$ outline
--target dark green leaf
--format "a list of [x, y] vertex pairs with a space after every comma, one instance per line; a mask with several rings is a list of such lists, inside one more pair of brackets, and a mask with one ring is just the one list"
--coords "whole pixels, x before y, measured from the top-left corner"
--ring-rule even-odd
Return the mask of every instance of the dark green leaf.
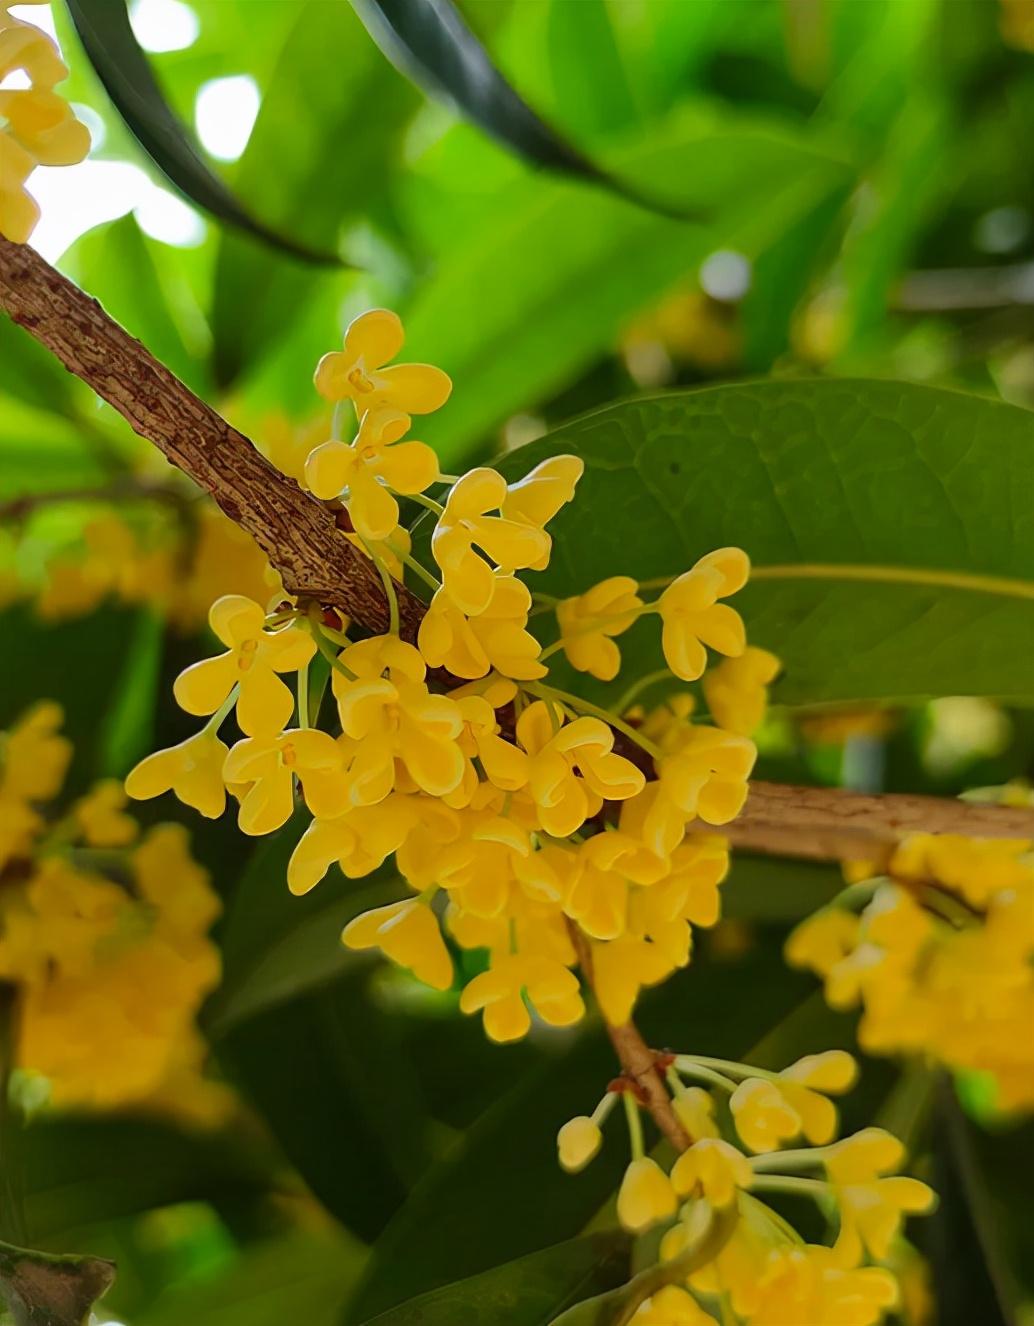
[[355, 7], [373, 38], [398, 68], [431, 95], [447, 98], [489, 134], [534, 164], [598, 184], [651, 209], [686, 218], [692, 214], [671, 203], [648, 198], [640, 189], [630, 186], [599, 167], [546, 124], [500, 74], [485, 49], [450, 0], [352, 0]]
[[571, 1304], [627, 1279], [629, 1254], [628, 1239], [619, 1234], [600, 1234], [559, 1244], [410, 1300], [368, 1321], [364, 1326], [480, 1326], [505, 1322], [507, 1326], [547, 1326]]
[[400, 1050], [396, 1028], [366, 995], [367, 970], [359, 970], [324, 990], [276, 1007], [236, 1024], [217, 1044], [221, 1063], [268, 1124], [281, 1148], [317, 1197], [338, 1220], [364, 1240], [375, 1237], [406, 1196], [407, 1190], [423, 1169], [427, 1157], [426, 1116]]
[[155, 164], [188, 198], [214, 216], [305, 262], [335, 264], [338, 259], [279, 234], [249, 214], [202, 158], [184, 125], [170, 108], [147, 59], [133, 34], [124, 0], [66, 0], [84, 50], [121, 116]]
[[253, 1156], [232, 1135], [184, 1133], [166, 1124], [135, 1118], [70, 1116], [41, 1119], [27, 1126], [21, 1134], [20, 1145], [29, 1239], [35, 1244], [59, 1245], [64, 1231], [142, 1212], [150, 1208], [194, 1200], [236, 1200], [253, 1202], [273, 1181], [265, 1163]]
[[[1034, 577], [1034, 523], [1030, 518], [1034, 415], [995, 401], [912, 384], [829, 380], [743, 384], [637, 400], [599, 410], [506, 457], [501, 468], [509, 475], [523, 474], [546, 455], [571, 451], [584, 457], [587, 468], [577, 499], [553, 523], [556, 546], [552, 566], [534, 585], [559, 596], [581, 591], [609, 574], [630, 574], [642, 580], [678, 574], [705, 552], [730, 544], [745, 547], [755, 567], [751, 584], [738, 597], [752, 641], [777, 651], [786, 668], [774, 695], [788, 704], [973, 694], [1030, 699], [1034, 694]], [[622, 639], [626, 664], [617, 687], [660, 666], [659, 633], [649, 618]]]
[[158, 703], [164, 636], [164, 623], [156, 613], [141, 611], [127, 645], [121, 672], [111, 704], [99, 729], [104, 741], [98, 772], [106, 776], [124, 776], [137, 761], [152, 750], [156, 707]]

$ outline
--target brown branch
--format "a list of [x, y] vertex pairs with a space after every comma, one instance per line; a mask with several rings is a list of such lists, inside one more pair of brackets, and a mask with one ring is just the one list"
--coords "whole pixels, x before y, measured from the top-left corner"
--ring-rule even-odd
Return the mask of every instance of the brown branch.
[[[369, 631], [385, 632], [389, 624], [387, 604], [376, 568], [338, 531], [334, 509], [314, 499], [271, 465], [246, 438], [193, 393], [87, 296], [26, 245], [17, 245], [0, 237], [0, 303], [9, 315], [125, 418], [130, 425], [208, 493], [228, 516], [250, 533], [282, 576], [287, 591], [339, 606]], [[413, 637], [424, 609], [420, 601], [400, 584], [398, 591], [404, 636]]]
[[[660, 1131], [678, 1151], [685, 1151], [693, 1142], [673, 1111], [670, 1096], [657, 1065], [657, 1054], [649, 1048], [632, 1021], [617, 1026], [604, 1019], [606, 1031], [625, 1074], [641, 1088], [645, 1096], [645, 1105]], [[568, 919], [567, 928], [582, 972], [588, 985], [593, 986], [593, 969], [591, 944], [578, 924]]]

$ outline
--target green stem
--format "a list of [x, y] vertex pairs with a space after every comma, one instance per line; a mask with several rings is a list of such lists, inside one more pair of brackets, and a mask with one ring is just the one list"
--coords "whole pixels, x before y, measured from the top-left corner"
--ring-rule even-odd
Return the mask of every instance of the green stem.
[[345, 399], [336, 403], [332, 412], [331, 427], [331, 440], [342, 440], [342, 431], [348, 403]]
[[357, 535], [376, 567], [384, 588], [389, 607], [389, 634], [398, 635], [400, 630], [400, 613], [398, 599], [394, 581], [386, 565], [369, 541], [362, 536]]
[[203, 729], [204, 733], [213, 735], [217, 733], [222, 724], [236, 704], [240, 689], [239, 684], [235, 684], [231, 690], [225, 701], [210, 718]]
[[407, 567], [412, 571], [434, 592], [441, 588], [441, 582], [435, 577], [415, 558], [410, 554], [405, 552], [389, 540], [385, 540], [385, 544], [394, 555]]
[[407, 497], [440, 516], [444, 513], [444, 506], [433, 499], [426, 496], [426, 494], [416, 493], [400, 495]]
[[319, 651], [328, 661], [333, 669], [350, 681], [358, 680], [356, 675], [340, 661], [333, 647], [324, 636], [322, 626], [310, 618], [308, 624], [313, 636], [314, 641]]
[[622, 1093], [628, 1127], [631, 1148], [633, 1160], [641, 1160], [644, 1155], [644, 1142], [642, 1124], [638, 1105], [630, 1090]]
[[617, 729], [645, 750], [655, 759], [661, 758], [663, 753], [659, 747], [635, 729], [608, 711], [579, 697], [541, 683], [526, 683], [526, 690], [544, 699], [564, 702], [576, 710], [598, 717], [612, 727]]
[[619, 698], [612, 708], [619, 714], [623, 714], [629, 709], [633, 701], [644, 691], [658, 682], [664, 680], [674, 680], [670, 671], [666, 668], [649, 673], [630, 686]]
[[804, 1177], [760, 1174], [756, 1175], [751, 1185], [751, 1191], [792, 1193], [809, 1197], [815, 1200], [825, 1199], [832, 1192], [831, 1185], [823, 1181]]
[[297, 702], [298, 724], [301, 729], [305, 729], [310, 726], [309, 715], [309, 665], [305, 664], [297, 673]]
[[676, 1068], [682, 1074], [712, 1083], [731, 1093], [736, 1090], [736, 1083], [722, 1074], [697, 1063], [684, 1063], [681, 1057], [676, 1061]]

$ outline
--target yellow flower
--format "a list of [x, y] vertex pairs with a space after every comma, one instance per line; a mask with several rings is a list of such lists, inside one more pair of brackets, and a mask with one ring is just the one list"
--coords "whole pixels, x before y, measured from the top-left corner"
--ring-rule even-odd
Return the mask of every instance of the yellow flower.
[[681, 680], [692, 681], [702, 676], [707, 663], [706, 645], [720, 653], [736, 657], [743, 653], [746, 641], [743, 623], [738, 613], [717, 601], [736, 592], [746, 584], [749, 574], [749, 559], [741, 549], [724, 548], [703, 556], [691, 570], [678, 577], [660, 596], [657, 606], [662, 618], [662, 648], [669, 667]]
[[880, 1268], [845, 1269], [837, 1265], [828, 1247], [787, 1247], [772, 1252], [759, 1283], [759, 1300], [750, 1317], [751, 1326], [842, 1326], [875, 1326], [898, 1301], [897, 1283], [893, 1274]]
[[748, 738], [705, 726], [687, 729], [677, 753], [664, 756], [656, 762], [657, 788], [643, 822], [643, 841], [654, 851], [663, 854], [681, 839], [684, 823], [698, 816], [710, 825], [725, 825], [738, 815], [748, 796], [748, 779], [756, 758], [756, 748]]
[[343, 750], [329, 734], [315, 729], [290, 729], [275, 736], [247, 737], [235, 744], [226, 757], [222, 776], [228, 784], [247, 784], [248, 788], [241, 801], [238, 822], [243, 833], [260, 836], [281, 827], [290, 817], [294, 807], [294, 775], [299, 778], [308, 808], [319, 818], [331, 818], [347, 808], [347, 782], [343, 767]]
[[[573, 499], [575, 488], [584, 471], [584, 462], [574, 455], [558, 455], [542, 461], [522, 479], [509, 485], [500, 511], [505, 518], [523, 522], [542, 529], [558, 512], [562, 506]], [[531, 564], [531, 569], [544, 569], [548, 561], [548, 544], [547, 551], [539, 561]]]
[[745, 1145], [753, 1152], [760, 1153], [777, 1150], [783, 1142], [798, 1135], [801, 1129], [801, 1120], [796, 1112], [773, 1083], [759, 1078], [746, 1078], [734, 1091], [730, 1100], [730, 1106], [737, 1132]]
[[183, 936], [204, 935], [221, 912], [221, 900], [211, 887], [209, 873], [191, 857], [188, 833], [181, 825], [165, 824], [151, 829], [133, 853], [131, 860], [135, 879], [141, 895], [157, 909], [163, 929]]
[[36, 160], [8, 135], [0, 131], [0, 234], [14, 243], [25, 243], [33, 232], [40, 216], [39, 206], [25, 188], [25, 182], [36, 166]]
[[27, 712], [7, 734], [0, 749], [2, 760], [2, 775], [0, 779], [0, 790], [3, 794], [19, 797], [29, 801], [43, 801], [54, 797], [61, 788], [73, 751], [71, 742], [57, 732], [64, 720], [63, 709], [53, 701], [41, 701]]
[[631, 1162], [627, 1168], [620, 1187], [617, 1202], [617, 1214], [622, 1227], [633, 1233], [641, 1233], [652, 1226], [673, 1216], [677, 1208], [676, 1194], [668, 1175], [650, 1158], [642, 1157]]
[[628, 576], [615, 576], [602, 581], [581, 595], [566, 599], [557, 605], [556, 611], [564, 652], [573, 667], [605, 681], [611, 680], [618, 675], [621, 664], [620, 650], [612, 638], [628, 630], [637, 618], [643, 605], [637, 593], [638, 583]]
[[61, 97], [48, 89], [33, 88], [0, 90], [0, 118], [7, 119], [7, 130], [39, 165], [60, 166], [76, 164], [85, 158], [90, 149], [90, 134], [85, 125], [76, 119], [69, 104]]
[[493, 958], [491, 969], [478, 975], [465, 987], [460, 1000], [460, 1010], [466, 1014], [483, 1010], [485, 1031], [491, 1040], [503, 1043], [522, 1038], [531, 1027], [530, 1015], [522, 997], [523, 991], [543, 1021], [553, 1026], [567, 1026], [579, 1021], [585, 1013], [577, 976], [560, 962], [538, 955], [506, 954]]
[[640, 791], [645, 784], [644, 775], [628, 760], [612, 751], [614, 737], [612, 729], [599, 719], [582, 716], [566, 724], [556, 710], [542, 701], [537, 701], [524, 710], [518, 719], [516, 731], [518, 742], [529, 755], [528, 788], [538, 808], [543, 831], [561, 839], [577, 830], [589, 816], [597, 812], [603, 800], [625, 800]]
[[351, 744], [349, 771], [350, 798], [356, 806], [380, 801], [395, 787], [397, 759], [418, 788], [435, 797], [447, 796], [462, 783], [466, 763], [458, 740], [463, 730], [463, 715], [456, 701], [447, 696], [430, 694], [424, 680], [426, 667], [417, 650], [393, 636], [371, 638], [348, 647], [341, 656], [343, 664], [358, 678], [351, 682], [335, 671], [332, 682], [343, 732]]
[[717, 1138], [720, 1134], [714, 1118], [715, 1103], [710, 1093], [698, 1087], [682, 1087], [675, 1095], [672, 1103], [675, 1114], [692, 1140], [697, 1141], [707, 1138]]
[[416, 823], [422, 798], [392, 794], [377, 804], [351, 807], [341, 815], [328, 819], [314, 819], [297, 844], [288, 864], [287, 878], [290, 891], [297, 895], [305, 894], [321, 881], [330, 865], [336, 861], [347, 878], [361, 878], [382, 865], [389, 855], [399, 849]]
[[126, 845], [136, 837], [138, 832], [137, 822], [123, 810], [128, 802], [121, 783], [117, 778], [99, 781], [87, 795], [75, 803], [72, 813], [84, 841], [92, 847], [114, 847]]
[[797, 926], [788, 939], [785, 948], [786, 959], [791, 965], [809, 969], [826, 978], [854, 949], [858, 942], [861, 925], [860, 919], [854, 913], [835, 907], [822, 909]]
[[0, 18], [0, 82], [13, 72], [20, 71], [26, 75], [34, 88], [50, 88], [68, 76], [68, 69], [61, 59], [57, 46], [51, 38], [40, 29], [28, 23], [15, 21], [11, 26], [5, 26]]
[[661, 947], [630, 935], [624, 935], [612, 941], [592, 944], [594, 989], [601, 1010], [607, 1021], [615, 1025], [622, 1025], [629, 1020], [640, 990], [644, 987], [655, 985], [667, 978], [675, 967]]
[[228, 749], [215, 733], [203, 730], [175, 746], [155, 752], [138, 763], [125, 780], [125, 792], [133, 799], [150, 799], [171, 790], [179, 800], [209, 818], [219, 818], [225, 807], [226, 792], [222, 771]]
[[714, 1319], [702, 1309], [695, 1299], [686, 1291], [674, 1285], [667, 1285], [652, 1295], [640, 1305], [631, 1319], [631, 1326], [713, 1326]]
[[405, 339], [401, 321], [394, 312], [374, 308], [352, 320], [345, 333], [343, 351], [325, 354], [316, 368], [315, 385], [321, 395], [330, 401], [353, 400], [359, 419], [369, 410], [386, 406], [410, 414], [426, 414], [441, 408], [451, 393], [451, 380], [441, 369], [425, 364], [404, 364], [385, 367], [400, 351]]
[[453, 485], [432, 537], [432, 553], [442, 573], [444, 587], [455, 604], [470, 617], [483, 612], [492, 600], [495, 578], [490, 564], [474, 550], [477, 546], [505, 573], [546, 564], [552, 543], [550, 537], [539, 527], [523, 520], [489, 514], [502, 506], [508, 494], [506, 482], [497, 471], [479, 467], [467, 473]]
[[716, 1208], [725, 1208], [736, 1200], [738, 1190], [750, 1188], [753, 1180], [753, 1172], [747, 1158], [737, 1149], [721, 1139], [705, 1137], [697, 1141], [678, 1157], [672, 1170], [671, 1181], [676, 1192], [682, 1197], [697, 1193], [701, 1194]]
[[387, 957], [412, 971], [418, 979], [437, 990], [446, 990], [451, 986], [453, 977], [452, 961], [441, 935], [437, 919], [431, 909], [418, 899], [407, 899], [365, 912], [350, 921], [342, 933], [342, 941], [347, 947], [357, 950], [380, 948]]
[[858, 1265], [866, 1251], [876, 1260], [886, 1260], [906, 1214], [928, 1212], [935, 1204], [935, 1195], [928, 1185], [906, 1176], [880, 1177], [900, 1167], [904, 1159], [904, 1149], [898, 1140], [883, 1129], [868, 1128], [835, 1144], [826, 1151], [823, 1160], [840, 1209], [840, 1229], [833, 1253], [839, 1265], [849, 1267]]
[[494, 573], [491, 598], [479, 614], [467, 617], [443, 586], [436, 592], [419, 628], [418, 642], [421, 653], [431, 667], [443, 667], [456, 676], [469, 679], [484, 678], [493, 668], [503, 676], [523, 681], [538, 679], [546, 674], [547, 668], [538, 661], [541, 648], [538, 642], [526, 629], [532, 599], [527, 587], [513, 576]]
[[593, 1118], [584, 1115], [575, 1117], [563, 1125], [558, 1133], [557, 1140], [559, 1161], [563, 1169], [570, 1173], [576, 1173], [586, 1167], [600, 1150], [602, 1143], [602, 1133], [598, 1124]]
[[305, 632], [293, 627], [274, 632], [264, 631], [265, 615], [260, 605], [240, 595], [226, 595], [213, 603], [208, 618], [213, 633], [228, 648], [226, 653], [192, 664], [177, 677], [173, 691], [178, 704], [188, 713], [207, 716], [217, 711], [235, 685], [241, 686], [237, 702], [237, 719], [242, 731], [249, 736], [269, 735], [281, 731], [289, 720], [295, 703], [291, 692], [276, 673], [298, 671], [307, 665], [315, 652], [314, 642]]
[[356, 532], [364, 539], [373, 542], [390, 538], [398, 525], [399, 506], [391, 491], [406, 495], [421, 493], [439, 478], [437, 455], [430, 447], [419, 441], [400, 442], [410, 426], [410, 416], [388, 408], [370, 409], [362, 418], [356, 437], [351, 444], [332, 439], [315, 448], [306, 460], [305, 475], [309, 487], [316, 496], [325, 499], [336, 498], [347, 490], [345, 503]]
[[747, 646], [739, 657], [726, 658], [716, 667], [708, 670], [703, 677], [702, 688], [711, 714], [720, 728], [750, 737], [762, 723], [767, 706], [767, 687], [779, 673], [781, 665], [775, 654], [753, 646]]

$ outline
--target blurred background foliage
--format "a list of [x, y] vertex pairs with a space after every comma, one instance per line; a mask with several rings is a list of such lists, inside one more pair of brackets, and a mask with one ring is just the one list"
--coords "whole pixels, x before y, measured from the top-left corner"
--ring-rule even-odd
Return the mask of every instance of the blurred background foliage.
[[[1034, 113], [1034, 5], [1020, 0], [467, 0], [461, 9], [505, 76], [569, 142], [645, 196], [700, 215], [691, 222], [528, 164], [441, 103], [428, 101], [383, 57], [349, 4], [318, 0], [139, 0], [133, 19], [169, 103], [219, 159], [213, 166], [252, 217], [343, 263], [314, 266], [176, 203], [111, 106], [62, 11], [54, 15], [72, 72], [66, 94], [88, 112], [96, 144], [90, 163], [72, 171], [48, 255], [181, 377], [269, 450], [321, 423], [309, 371], [356, 311], [386, 304], [404, 317], [408, 356], [441, 364], [457, 383], [453, 401], [421, 429], [451, 471], [527, 442], [588, 409], [641, 393], [758, 378], [895, 378], [1034, 406], [1034, 182], [1028, 153]], [[299, 900], [282, 884], [291, 830], [252, 850], [230, 822], [189, 822], [193, 846], [221, 897], [222, 982], [200, 1013], [214, 1068], [239, 1094], [208, 1128], [168, 1108], [64, 1112], [33, 1106], [16, 1146], [28, 1238], [38, 1246], [116, 1256], [121, 1272], [104, 1310], [129, 1326], [545, 1321], [575, 1298], [620, 1282], [628, 1264], [605, 1216], [584, 1236], [614, 1188], [620, 1156], [609, 1156], [575, 1183], [556, 1170], [552, 1136], [613, 1071], [604, 1036], [596, 1025], [499, 1049], [444, 996], [339, 948], [341, 922], [385, 894], [385, 881], [330, 882]], [[73, 793], [187, 733], [171, 702], [171, 677], [198, 652], [204, 612], [230, 562], [243, 580], [262, 573], [212, 515], [146, 496], [164, 463], [25, 335], [0, 325], [0, 548], [4, 590], [0, 725], [43, 696], [60, 700], [76, 750], [68, 784]], [[946, 1197], [923, 1237], [939, 1293], [930, 1299], [917, 1271], [904, 1322], [965, 1326], [1030, 1321], [1034, 1258], [1029, 1217], [1030, 1126], [988, 1121], [979, 1082], [961, 1084], [968, 1115], [916, 1074], [871, 1061], [847, 1111], [913, 1135], [933, 1117], [926, 1162]], [[948, 795], [1031, 776], [1034, 720], [992, 681], [959, 698], [856, 676], [811, 698], [867, 701], [848, 708], [783, 703], [762, 732], [762, 777]], [[727, 920], [703, 942], [692, 966], [643, 1003], [643, 1027], [651, 1044], [672, 1044], [775, 1064], [852, 1039], [852, 1018], [827, 1011], [810, 979], [786, 969], [777, 954], [788, 927], [840, 888], [835, 868], [743, 859], [725, 889]], [[125, 532], [190, 547], [188, 574], [173, 556], [126, 577]], [[61, 559], [81, 557], [84, 539], [100, 571], [89, 586], [61, 580]], [[577, 544], [590, 569], [607, 514], [594, 507]], [[144, 204], [118, 202], [127, 162]], [[147, 804], [141, 820], [176, 818], [176, 806]], [[111, 495], [119, 520], [108, 520], [90, 488]], [[424, 1294], [409, 1316], [389, 1309]]]

